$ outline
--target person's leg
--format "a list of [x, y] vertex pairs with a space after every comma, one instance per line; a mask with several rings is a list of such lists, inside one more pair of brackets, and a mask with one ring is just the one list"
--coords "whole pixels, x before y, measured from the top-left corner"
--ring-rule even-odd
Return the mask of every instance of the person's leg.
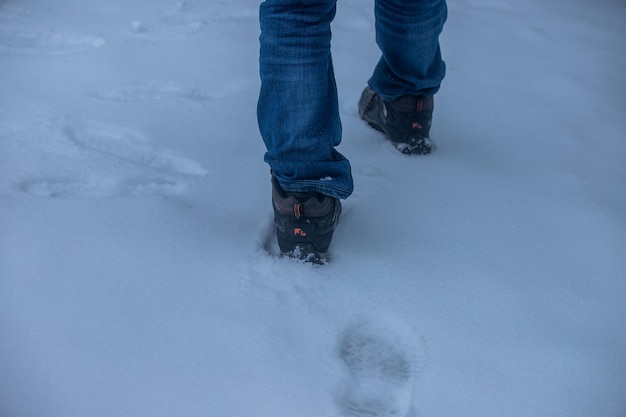
[[336, 88], [330, 51], [331, 32], [330, 26], [335, 14], [336, 0], [267, 0], [260, 5], [260, 74], [262, 83], [257, 110], [259, 128], [267, 149], [265, 159], [282, 189], [288, 192], [312, 191], [336, 198], [347, 198], [353, 190], [353, 185], [349, 161], [334, 149], [341, 141], [341, 131]]
[[397, 149], [406, 154], [429, 154], [434, 146], [429, 138], [429, 134], [434, 104], [433, 96], [438, 90], [445, 75], [445, 65], [441, 58], [438, 37], [441, 32], [447, 16], [446, 0], [376, 0], [375, 6], [377, 42], [382, 52], [382, 56], [359, 101], [359, 114], [369, 125], [384, 133], [385, 137], [392, 142]]
[[336, 88], [330, 51], [331, 32], [330, 26], [335, 14], [336, 0], [266, 0], [260, 7], [261, 38], [260, 61], [261, 89], [257, 108], [259, 128], [267, 149], [265, 160], [272, 168], [272, 200], [278, 245], [282, 254], [314, 263], [324, 263], [329, 245], [341, 212], [340, 198], [347, 198], [354, 189], [349, 162], [334, 149], [342, 140]]
[[369, 87], [387, 101], [392, 101], [404, 95], [423, 96], [432, 96], [437, 92], [445, 75], [445, 64], [442, 60], [438, 39], [447, 17], [447, 9], [445, 0], [376, 0], [375, 5], [376, 27], [376, 37], [382, 56], [369, 82]]

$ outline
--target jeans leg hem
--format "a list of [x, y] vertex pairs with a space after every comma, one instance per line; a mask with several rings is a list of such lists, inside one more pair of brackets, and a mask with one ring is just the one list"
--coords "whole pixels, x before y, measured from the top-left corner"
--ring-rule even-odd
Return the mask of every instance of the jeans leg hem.
[[345, 188], [340, 186], [332, 185], [333, 180], [324, 180], [320, 180], [280, 181], [281, 186], [285, 191], [298, 192], [314, 192], [341, 199], [345, 199], [352, 194], [352, 189]]

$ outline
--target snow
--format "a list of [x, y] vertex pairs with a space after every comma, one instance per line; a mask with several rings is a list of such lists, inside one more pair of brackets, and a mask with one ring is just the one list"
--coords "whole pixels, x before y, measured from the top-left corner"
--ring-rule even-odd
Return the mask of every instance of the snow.
[[339, 346], [363, 327], [396, 348], [397, 333], [420, 344], [402, 348], [409, 356], [420, 350], [420, 365], [411, 368], [417, 384], [390, 394], [411, 403], [409, 416], [623, 417], [626, 412], [626, 141], [626, 31], [626, 6], [620, 0], [576, 1], [449, 0], [450, 15], [441, 42], [449, 73], [437, 98], [432, 134], [438, 150], [427, 157], [404, 157], [357, 117], [356, 101], [379, 55], [374, 41], [372, 1], [341, 0], [333, 27], [333, 50], [345, 136], [339, 150], [352, 161], [356, 192], [344, 204], [343, 218], [331, 246], [331, 262], [322, 268], [272, 257], [270, 180], [256, 123], [258, 80], [258, 2], [250, 0], [136, 0], [132, 2], [84, 0], [0, 0], [0, 417], [245, 416], [344, 416], [350, 398], [364, 397]]

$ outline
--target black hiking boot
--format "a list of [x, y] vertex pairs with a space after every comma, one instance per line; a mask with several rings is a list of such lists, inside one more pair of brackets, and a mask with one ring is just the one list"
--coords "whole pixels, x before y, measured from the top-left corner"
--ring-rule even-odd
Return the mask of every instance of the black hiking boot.
[[393, 101], [386, 101], [371, 89], [366, 86], [358, 103], [359, 114], [370, 126], [384, 133], [385, 137], [402, 153], [411, 155], [418, 154], [429, 154], [432, 150], [433, 146], [429, 138], [429, 133], [434, 105], [434, 97], [404, 95]]
[[327, 254], [333, 233], [338, 222], [341, 211], [341, 205], [338, 199], [315, 192], [287, 192], [282, 189], [276, 179], [272, 176], [272, 200], [274, 212], [274, 220], [279, 247], [282, 255], [298, 259], [315, 264], [326, 264]]

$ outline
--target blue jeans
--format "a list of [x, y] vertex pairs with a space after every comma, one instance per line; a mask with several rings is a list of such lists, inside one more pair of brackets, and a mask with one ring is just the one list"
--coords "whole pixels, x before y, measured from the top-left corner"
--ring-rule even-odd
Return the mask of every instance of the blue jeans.
[[[261, 87], [257, 110], [259, 128], [267, 149], [265, 159], [283, 189], [287, 191], [314, 191], [337, 198], [346, 198], [354, 191], [349, 161], [334, 148], [341, 142], [341, 128], [336, 87], [330, 50], [331, 34], [330, 25], [336, 10], [336, 0], [265, 0], [260, 7], [260, 67]], [[375, 0], [376, 40], [383, 54], [368, 84], [375, 91], [386, 100], [392, 100], [403, 95], [432, 95], [437, 92], [445, 74], [445, 65], [441, 58], [438, 38], [447, 16], [446, 0]]]

